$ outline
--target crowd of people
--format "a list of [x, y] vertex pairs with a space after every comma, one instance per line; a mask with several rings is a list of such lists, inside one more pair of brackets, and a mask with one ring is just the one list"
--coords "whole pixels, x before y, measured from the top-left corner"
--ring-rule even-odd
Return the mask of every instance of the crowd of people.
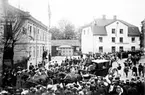
[[[0, 90], [0, 95], [144, 95], [144, 79], [140, 77], [144, 77], [144, 65], [133, 60], [133, 56], [128, 57], [124, 64], [125, 65], [124, 70], [126, 77], [128, 77], [128, 73], [131, 69], [132, 70], [133, 76], [131, 79], [121, 80], [120, 75], [115, 73], [113, 68], [111, 71], [107, 72], [108, 74], [104, 76], [97, 76], [95, 75], [96, 71], [92, 72], [92, 70], [95, 70], [96, 65], [92, 64], [91, 60], [96, 59], [100, 59], [98, 60], [104, 59], [111, 60], [112, 64], [115, 60], [117, 63], [118, 57], [115, 55], [107, 54], [105, 54], [101, 55], [96, 55], [88, 56], [85, 58], [80, 57], [76, 58], [72, 58], [63, 60], [61, 64], [58, 64], [57, 61], [53, 62], [48, 65], [42, 64], [38, 66], [33, 66], [31, 63], [28, 70], [19, 67], [16, 69], [10, 70], [8, 69], [5, 73], [3, 77], [3, 84], [1, 89]], [[121, 69], [120, 65], [118, 65], [117, 72]], [[92, 66], [91, 70], [90, 66]], [[136, 67], [136, 71], [135, 69], [134, 67]], [[102, 69], [104, 68], [103, 66]]]

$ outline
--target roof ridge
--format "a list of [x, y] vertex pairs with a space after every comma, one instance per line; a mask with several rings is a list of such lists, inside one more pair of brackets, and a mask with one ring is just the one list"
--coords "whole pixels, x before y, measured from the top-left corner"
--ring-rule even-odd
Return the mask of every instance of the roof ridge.
[[119, 20], [121, 19], [117, 20], [123, 23], [129, 27], [138, 27], [134, 25], [127, 22], [123, 20]]
[[13, 6], [9, 4], [8, 3], [8, 7], [10, 7], [10, 10], [12, 8], [16, 11], [20, 13], [25, 16], [25, 15], [30, 17], [27, 17], [32, 20], [35, 20], [37, 22], [39, 22], [37, 23], [46, 28], [48, 27], [40, 21], [34, 17], [28, 12], [15, 7], [16, 6]]

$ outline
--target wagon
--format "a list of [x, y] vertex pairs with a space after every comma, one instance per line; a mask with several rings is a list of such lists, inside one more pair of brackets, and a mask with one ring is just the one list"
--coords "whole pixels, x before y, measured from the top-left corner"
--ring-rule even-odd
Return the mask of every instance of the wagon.
[[96, 63], [95, 64], [95, 68], [94, 72], [96, 76], [106, 76], [108, 73], [109, 68], [112, 66], [111, 60], [108, 60], [103, 59], [99, 60], [92, 60], [92, 64]]

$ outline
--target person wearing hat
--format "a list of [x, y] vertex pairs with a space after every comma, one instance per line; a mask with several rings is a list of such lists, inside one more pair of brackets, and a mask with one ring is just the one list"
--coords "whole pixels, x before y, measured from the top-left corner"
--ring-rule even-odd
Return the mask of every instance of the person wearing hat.
[[72, 95], [73, 94], [70, 88], [71, 87], [67, 87], [64, 92], [65, 94], [66, 95]]
[[132, 73], [134, 76], [134, 73], [136, 77], [138, 75], [137, 72], [137, 67], [134, 65], [132, 69]]
[[134, 83], [133, 82], [132, 80], [130, 83], [130, 86], [127, 90], [127, 95], [138, 95], [138, 92], [136, 87]]
[[140, 77], [144, 72], [143, 73], [143, 68], [144, 68], [142, 64], [141, 63], [138, 65], [138, 69], [139, 75]]
[[127, 66], [124, 67], [124, 72], [126, 75], [126, 77], [128, 77], [129, 67]]
[[127, 95], [127, 91], [130, 87], [130, 83], [129, 79], [126, 79], [125, 83], [122, 85], [123, 89], [123, 93], [126, 95]]
[[34, 69], [34, 65], [31, 64], [33, 63], [30, 63], [29, 68], [29, 70], [33, 70]]

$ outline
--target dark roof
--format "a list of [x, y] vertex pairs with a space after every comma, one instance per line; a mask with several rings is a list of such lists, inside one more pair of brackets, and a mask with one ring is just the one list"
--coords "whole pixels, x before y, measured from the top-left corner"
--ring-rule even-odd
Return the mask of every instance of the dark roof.
[[139, 28], [137, 27], [128, 27], [128, 36], [140, 36]]
[[91, 26], [92, 30], [94, 35], [107, 35], [107, 32], [105, 27], [115, 22], [115, 21], [119, 21], [124, 24], [128, 26], [128, 36], [140, 36], [140, 33], [138, 27], [136, 27], [136, 26], [122, 20], [114, 19], [96, 19], [91, 23], [82, 27], [83, 28], [85, 28]]
[[111, 19], [95, 19], [97, 26], [105, 26], [109, 24], [114, 22], [115, 21], [117, 20]]
[[31, 20], [32, 21], [38, 25], [40, 25], [42, 28], [47, 29], [47, 26], [45, 25], [40, 21], [34, 18], [34, 17], [29, 14], [29, 12], [26, 12], [15, 7], [8, 4], [7, 6], [8, 10], [8, 13], [12, 14], [10, 13], [15, 14], [20, 14], [18, 15], [22, 16], [28, 20]]
[[[95, 31], [93, 32], [94, 34], [95, 35], [100, 35], [104, 36], [102, 35], [106, 36], [107, 34], [105, 27], [101, 26], [93, 25], [92, 27], [92, 31]], [[99, 31], [101, 32], [98, 32]]]
[[78, 40], [51, 40], [51, 45], [54, 46], [68, 45], [71, 46], [80, 46], [80, 41]]

